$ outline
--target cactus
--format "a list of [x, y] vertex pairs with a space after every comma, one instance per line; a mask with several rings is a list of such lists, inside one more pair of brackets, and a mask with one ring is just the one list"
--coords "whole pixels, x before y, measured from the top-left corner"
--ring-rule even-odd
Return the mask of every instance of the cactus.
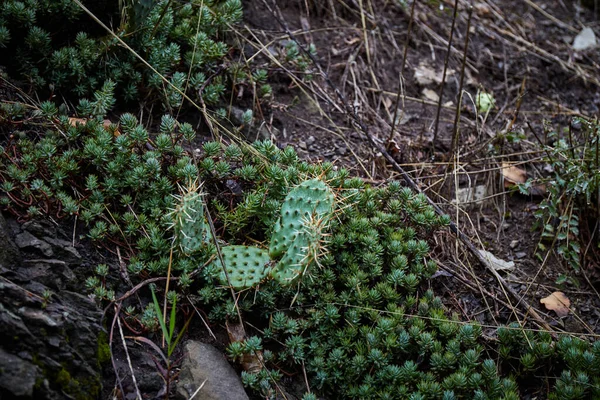
[[196, 184], [190, 184], [183, 194], [178, 197], [179, 203], [175, 210], [172, 212], [174, 224], [175, 240], [184, 255], [190, 255], [199, 251], [206, 243], [210, 243], [212, 239], [212, 235], [204, 214], [203, 194]]
[[319, 220], [322, 218], [326, 220], [331, 216], [333, 209], [334, 196], [331, 190], [323, 181], [316, 179], [312, 179], [303, 182], [290, 191], [282, 205], [281, 216], [276, 225], [271, 238], [269, 254], [273, 258], [278, 258], [285, 254], [296, 240], [299, 234], [305, 227], [306, 222], [310, 219]]
[[[270, 243], [269, 250], [251, 246], [230, 245], [221, 247], [221, 251], [225, 268], [218, 258], [212, 264], [218, 266], [219, 273], [218, 278], [223, 285], [230, 285], [237, 290], [245, 289], [258, 284], [269, 275], [283, 285], [288, 285], [304, 274], [315, 261], [321, 249], [322, 230], [333, 213], [334, 196], [330, 188], [322, 180], [312, 179], [301, 183], [289, 192], [282, 206], [281, 215], [276, 224]], [[213, 239], [204, 212], [203, 195], [194, 183], [179, 198], [179, 204], [173, 212], [175, 239], [184, 255], [190, 255], [198, 252]], [[271, 265], [279, 258], [281, 258], [272, 270]], [[229, 279], [225, 274], [226, 269]]]
[[321, 247], [322, 230], [333, 213], [334, 196], [330, 188], [323, 182], [317, 179], [312, 179], [302, 183], [292, 190], [285, 199], [281, 212], [281, 216], [272, 235], [269, 255], [274, 258], [283, 255], [281, 260], [271, 272], [273, 278], [283, 285], [292, 283], [306, 272], [316, 259]]
[[320, 249], [320, 229], [311, 233], [303, 231], [297, 233], [294, 240], [282, 258], [271, 272], [271, 277], [283, 285], [287, 285], [295, 282], [297, 278], [301, 277], [316, 260]]
[[251, 287], [261, 282], [268, 274], [271, 260], [269, 256], [268, 251], [254, 246], [232, 245], [222, 247], [221, 252], [229, 280], [229, 283], [219, 259], [215, 261], [221, 268], [219, 279], [222, 284], [227, 285], [231, 284], [234, 289], [239, 290]]

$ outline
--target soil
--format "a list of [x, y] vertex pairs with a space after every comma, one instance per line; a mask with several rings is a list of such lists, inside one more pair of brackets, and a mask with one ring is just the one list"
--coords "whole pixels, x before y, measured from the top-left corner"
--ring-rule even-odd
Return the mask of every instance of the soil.
[[[543, 197], [514, 195], [504, 184], [499, 167], [505, 162], [516, 163], [533, 178], [543, 177], [543, 167], [530, 152], [539, 148], [547, 122], [558, 131], [569, 126], [574, 116], [597, 118], [600, 112], [599, 50], [573, 52], [571, 44], [583, 26], [599, 28], [598, 16], [575, 1], [474, 1], [466, 55], [464, 51], [469, 14], [465, 3], [459, 2], [438, 123], [436, 119], [440, 89], [454, 10], [452, 1], [417, 2], [409, 36], [411, 7], [388, 1], [308, 2], [287, 2], [245, 1], [245, 19], [260, 43], [272, 43], [267, 49], [259, 47], [267, 64], [270, 54], [288, 43], [290, 32], [301, 46], [316, 45], [318, 67], [311, 63], [312, 81], [302, 80], [302, 74], [272, 67], [270, 73], [279, 79], [269, 117], [280, 134], [275, 137], [280, 146], [293, 145], [306, 159], [332, 161], [377, 184], [390, 179], [402, 179], [345, 111], [355, 112], [376, 142], [388, 147], [390, 153], [417, 185], [449, 214], [477, 248], [488, 251], [501, 260], [516, 263], [513, 271], [500, 273], [521, 299], [506, 298], [497, 280], [462, 246], [456, 246], [456, 237], [449, 232], [440, 234], [434, 254], [443, 271], [430, 283], [450, 308], [466, 319], [492, 326], [515, 319], [514, 307], [523, 311], [523, 301], [537, 310], [541, 319], [558, 330], [590, 334], [600, 333], [600, 299], [593, 284], [597, 273], [593, 265], [577, 274], [551, 253], [543, 264], [535, 255], [541, 235], [533, 228], [536, 221], [533, 214]], [[555, 291], [562, 291], [571, 301], [571, 314], [563, 319], [543, 307], [540, 300]], [[476, 203], [451, 205], [457, 189], [485, 187], [485, 200]], [[493, 94], [496, 106], [487, 114], [477, 113], [475, 100], [478, 90]], [[464, 79], [456, 152], [451, 151], [462, 70]], [[407, 43], [403, 85], [397, 98], [399, 77]], [[514, 145], [503, 139], [512, 133], [524, 138]], [[560, 275], [573, 276], [573, 282], [556, 284]], [[430, 83], [416, 77], [430, 69]], [[532, 321], [531, 315], [520, 314], [518, 320]], [[395, 104], [400, 105], [393, 125]]]

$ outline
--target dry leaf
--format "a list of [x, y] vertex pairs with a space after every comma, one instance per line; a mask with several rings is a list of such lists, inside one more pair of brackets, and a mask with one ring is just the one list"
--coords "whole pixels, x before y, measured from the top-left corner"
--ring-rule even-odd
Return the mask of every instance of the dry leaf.
[[78, 124], [85, 125], [87, 124], [87, 119], [83, 118], [81, 118], [69, 117], [69, 124], [72, 126], [77, 126]]
[[[85, 118], [81, 118], [69, 117], [69, 124], [72, 126], [82, 125], [86, 125], [88, 121], [89, 120]], [[104, 118], [103, 122], [103, 126], [106, 130], [110, 132], [110, 125], [113, 123], [109, 120]], [[113, 132], [114, 136], [118, 136], [122, 133], [117, 129]]]
[[502, 163], [502, 174], [504, 178], [504, 184], [505, 188], [511, 187], [516, 184], [525, 183], [527, 179], [527, 175], [526, 171], [511, 165], [507, 163]]
[[438, 94], [433, 90], [425, 88], [422, 92], [426, 99], [436, 102], [440, 99], [439, 98]]
[[487, 4], [483, 3], [476, 3], [474, 6], [475, 12], [480, 16], [488, 16], [490, 13], [491, 15], [491, 10], [489, 6]]
[[511, 270], [515, 268], [515, 263], [511, 261], [507, 262], [503, 260], [498, 258], [491, 253], [485, 250], [479, 250], [480, 253], [493, 269], [497, 271], [507, 270]]
[[[243, 369], [248, 372], [253, 373], [257, 373], [262, 370], [263, 362], [263, 356], [261, 351], [258, 351], [254, 354], [244, 354], [241, 359], [240, 363]], [[243, 328], [241, 324], [232, 322], [226, 322], [226, 329], [231, 343], [232, 342], [241, 342], [247, 339]]]
[[459, 188], [456, 192], [456, 198], [451, 201], [454, 203], [464, 204], [467, 203], [478, 203], [482, 201], [486, 196], [486, 185], [478, 185], [474, 187]]
[[[504, 187], [508, 189], [512, 187], [517, 184], [521, 184], [527, 182], [527, 175], [526, 171], [511, 165], [507, 163], [502, 163], [502, 174], [504, 178]], [[528, 195], [533, 196], [544, 196], [546, 193], [546, 184], [533, 184], [527, 187], [527, 191]]]
[[[428, 65], [423, 60], [415, 70], [414, 75], [417, 82], [421, 85], [427, 85], [433, 83], [441, 84], [443, 75], [443, 70], [436, 71]], [[447, 69], [446, 74], [446, 78], [454, 74], [455, 71], [451, 69]]]
[[551, 310], [556, 312], [559, 317], [564, 317], [568, 315], [569, 311], [570, 304], [570, 300], [561, 292], [558, 291], [553, 293], [547, 297], [540, 300], [541, 303], [545, 305], [546, 309]]

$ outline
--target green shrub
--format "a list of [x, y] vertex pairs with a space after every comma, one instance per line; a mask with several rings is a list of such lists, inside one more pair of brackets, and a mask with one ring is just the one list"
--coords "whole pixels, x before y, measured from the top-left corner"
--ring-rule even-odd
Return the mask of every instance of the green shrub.
[[[224, 93], [227, 85], [231, 86], [229, 73], [220, 69], [230, 48], [223, 40], [223, 32], [242, 18], [241, 0], [207, 1], [198, 0], [189, 2], [148, 0], [140, 1], [82, 1], [107, 25], [113, 27], [117, 37], [105, 31], [71, 0], [32, 0], [28, 1], [6, 0], [0, 8], [0, 47], [4, 47], [5, 61], [36, 89], [56, 91], [78, 98], [91, 95], [109, 79], [115, 83], [115, 94], [118, 99], [128, 101], [161, 102], [166, 109], [179, 108], [183, 102], [183, 92], [198, 102], [200, 93], [205, 104], [216, 104]], [[147, 61], [157, 73], [143, 63], [140, 58]], [[121, 40], [132, 49], [124, 47]], [[170, 84], [164, 83], [163, 76]]]

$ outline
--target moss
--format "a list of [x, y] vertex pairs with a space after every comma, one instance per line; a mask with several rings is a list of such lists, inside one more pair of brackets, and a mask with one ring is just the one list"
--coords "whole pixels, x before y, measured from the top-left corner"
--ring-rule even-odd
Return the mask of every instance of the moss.
[[64, 368], [62, 368], [57, 374], [54, 381], [64, 389], [68, 387], [71, 382], [71, 376], [69, 372]]
[[63, 367], [55, 376], [53, 383], [61, 388], [63, 392], [69, 395], [76, 400], [84, 400], [98, 398], [101, 392], [101, 382], [99, 378], [92, 377], [77, 379], [72, 376], [67, 369]]
[[100, 331], [98, 335], [97, 346], [97, 357], [98, 363], [100, 367], [107, 363], [111, 358], [111, 353], [107, 335], [104, 331]]

